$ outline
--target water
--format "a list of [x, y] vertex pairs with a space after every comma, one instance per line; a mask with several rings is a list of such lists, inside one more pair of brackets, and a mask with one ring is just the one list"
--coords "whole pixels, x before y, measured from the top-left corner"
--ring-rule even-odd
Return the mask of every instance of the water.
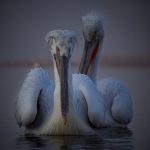
[[[9, 150], [25, 149], [23, 150], [30, 149], [48, 149], [52, 150], [67, 149], [77, 149], [81, 150], [88, 149], [100, 149], [105, 150], [109, 149], [120, 150], [133, 150], [131, 149], [140, 150], [150, 150], [150, 122], [149, 118], [150, 112], [149, 106], [150, 108], [150, 91], [149, 93], [150, 85], [150, 68], [102, 68], [100, 74], [100, 78], [108, 77], [109, 76], [122, 80], [129, 88], [132, 94], [133, 101], [134, 105], [134, 115], [133, 120], [128, 129], [122, 129], [118, 128], [112, 129], [107, 128], [105, 129], [97, 130], [98, 136], [38, 136], [24, 135], [23, 129], [21, 129], [18, 127], [14, 118], [14, 104], [19, 90], [23, 80], [29, 70], [30, 69], [14, 68], [1, 68], [0, 71], [0, 118], [0, 150], [4, 150], [11, 149]], [[53, 76], [50, 70], [50, 76]]]
[[133, 148], [132, 141], [132, 133], [130, 130], [126, 129], [104, 129], [100, 131], [98, 131], [100, 136], [31, 136], [27, 135], [25, 136], [23, 135], [18, 137], [16, 141], [16, 149], [41, 149], [48, 150], [46, 149], [55, 150], [60, 150], [64, 149], [73, 150], [80, 150], [87, 149], [91, 150], [96, 149], [100, 149], [104, 150], [109, 149], [121, 150], [119, 149], [125, 150], [129, 150]]

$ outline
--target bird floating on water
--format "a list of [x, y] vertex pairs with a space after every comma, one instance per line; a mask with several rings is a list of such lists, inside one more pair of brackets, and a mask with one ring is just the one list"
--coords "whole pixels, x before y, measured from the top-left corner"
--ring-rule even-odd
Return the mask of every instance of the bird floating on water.
[[24, 126], [26, 133], [36, 134], [59, 135], [96, 135], [95, 129], [103, 127], [126, 127], [129, 122], [131, 121], [133, 112], [131, 96], [124, 84], [117, 80], [111, 79], [104, 79], [99, 82], [98, 89], [96, 86], [97, 81], [96, 77], [98, 69], [98, 64], [100, 57], [101, 48], [103, 43], [104, 34], [103, 25], [100, 17], [96, 15], [87, 15], [82, 18], [83, 22], [83, 32], [85, 43], [83, 54], [79, 70], [79, 74], [72, 74], [71, 69], [71, 63], [70, 59], [76, 42], [76, 35], [73, 31], [65, 30], [55, 30], [48, 33], [46, 39], [53, 59], [54, 69], [54, 81], [50, 80], [48, 73], [42, 68], [39, 65], [35, 64], [35, 68], [29, 72], [21, 88], [16, 105], [16, 111], [15, 115], [19, 126]]
[[[105, 118], [103, 124], [104, 127], [124, 127], [131, 122], [133, 113], [133, 109], [131, 96], [129, 91], [127, 88], [121, 81], [112, 79], [113, 78], [107, 78], [98, 82], [98, 88], [100, 92], [105, 100], [105, 110], [106, 108]], [[98, 72], [100, 55], [104, 37], [104, 31], [103, 27], [102, 18], [95, 14], [89, 14], [87, 15], [82, 17], [83, 31], [84, 40], [85, 40], [84, 44], [84, 48], [79, 69], [79, 73], [81, 73], [89, 76], [96, 85], [97, 83], [96, 77]]]
[[16, 103], [16, 117], [17, 121], [20, 126], [25, 126], [26, 130], [26, 133], [54, 135], [93, 135], [96, 133], [93, 128], [100, 128], [103, 124], [105, 113], [104, 100], [101, 94], [93, 83], [88, 76], [81, 74], [72, 74], [71, 69], [70, 57], [71, 57], [76, 41], [76, 35], [74, 32], [66, 30], [56, 30], [48, 33], [47, 36], [47, 42], [49, 45], [49, 49], [52, 55], [54, 67], [54, 81], [50, 81], [48, 74], [44, 69], [40, 68], [36, 68], [30, 71], [25, 80], [23, 84], [20, 92], [19, 97]]

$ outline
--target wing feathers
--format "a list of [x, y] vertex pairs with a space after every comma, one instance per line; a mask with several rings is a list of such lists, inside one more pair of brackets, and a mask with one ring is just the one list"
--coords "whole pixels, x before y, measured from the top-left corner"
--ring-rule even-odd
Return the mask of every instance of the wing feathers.
[[88, 76], [82, 75], [81, 74], [82, 78], [80, 81], [80, 83], [79, 88], [83, 95], [87, 103], [88, 109], [88, 115], [89, 119], [91, 122], [95, 127], [99, 127], [103, 125], [105, 113], [105, 109], [103, 97], [102, 97], [100, 92], [99, 92], [94, 84], [90, 79]]
[[47, 73], [44, 69], [40, 68], [34, 68], [36, 69], [32, 69], [28, 74], [25, 80], [24, 81], [20, 91], [19, 94], [16, 104], [16, 114], [15, 112], [16, 119], [19, 125], [27, 125], [33, 122], [37, 114], [37, 104], [38, 98], [42, 89], [44, 89], [45, 82], [50, 82], [49, 77]]

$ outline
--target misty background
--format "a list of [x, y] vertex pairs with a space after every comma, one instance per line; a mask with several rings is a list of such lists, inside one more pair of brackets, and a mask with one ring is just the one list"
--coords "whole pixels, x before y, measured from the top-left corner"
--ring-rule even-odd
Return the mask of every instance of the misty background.
[[103, 47], [104, 53], [113, 53], [118, 52], [125, 53], [123, 52], [129, 53], [133, 52], [134, 53], [138, 52], [145, 53], [149, 53], [150, 41], [149, 43], [150, 35], [150, 28], [149, 1], [133, 1], [127, 0], [123, 1], [117, 0], [113, 1], [109, 0], [66, 0], [62, 1], [58, 0], [30, 0], [16, 0], [12, 1], [4, 0], [0, 0], [0, 54], [0, 61], [13, 60], [27, 60], [43, 58], [49, 58], [49, 54], [47, 48], [45, 40], [45, 35], [50, 31], [56, 29], [69, 29], [74, 30], [78, 33], [79, 45], [74, 53], [73, 60], [76, 59], [76, 56], [80, 56], [82, 52], [83, 44], [82, 31], [81, 16], [92, 12], [96, 13], [102, 16], [104, 20], [104, 27], [105, 35]]
[[[100, 67], [98, 78], [99, 79], [110, 77], [121, 80], [127, 85], [132, 95], [134, 106], [134, 115], [133, 120], [129, 127], [133, 132], [133, 138], [132, 142], [136, 150], [137, 149], [149, 149], [150, 129], [150, 122], [149, 118], [150, 112], [150, 91], [149, 93], [150, 85], [150, 2], [147, 0], [121, 0], [52, 0], [1, 0], [0, 3], [0, 119], [1, 117], [0, 126], [0, 144], [3, 148], [15, 144], [15, 137], [22, 133], [22, 129], [19, 129], [14, 118], [15, 105], [15, 101], [17, 98], [18, 93], [23, 81], [30, 69], [31, 65], [27, 66], [21, 65], [19, 67], [18, 63], [25, 62], [37, 62], [42, 60], [51, 61], [50, 54], [48, 51], [48, 47], [45, 41], [45, 36], [49, 31], [57, 29], [68, 29], [75, 30], [78, 34], [78, 45], [75, 50], [72, 57], [72, 62], [77, 63], [74, 67], [74, 72], [76, 72], [82, 54], [83, 44], [81, 16], [91, 12], [96, 13], [102, 16], [104, 20], [104, 30], [105, 34], [102, 53], [101, 57], [104, 61]], [[53, 76], [52, 64], [44, 66], [48, 71], [51, 77]], [[136, 55], [136, 65], [129, 65], [127, 61], [133, 61]], [[119, 66], [119, 64], [123, 59], [124, 61], [123, 65]], [[115, 61], [115, 65], [111, 67], [111, 64]], [[12, 66], [10, 64], [14, 62], [18, 62]], [[145, 62], [142, 66], [140, 62]], [[113, 58], [111, 62], [109, 58]], [[109, 61], [108, 65], [104, 65]]]

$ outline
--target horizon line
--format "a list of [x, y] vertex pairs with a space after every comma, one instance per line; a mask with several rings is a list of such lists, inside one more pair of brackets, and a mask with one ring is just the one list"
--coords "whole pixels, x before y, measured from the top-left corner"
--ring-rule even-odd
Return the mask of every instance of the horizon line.
[[[101, 57], [99, 66], [100, 65], [102, 67], [150, 67], [150, 54], [140, 54], [142, 53], [136, 54], [119, 53], [113, 54], [109, 53], [107, 54], [103, 54]], [[40, 64], [40, 66], [45, 67], [51, 66], [52, 64], [52, 60], [41, 58], [43, 59], [29, 60], [23, 60], [5, 61], [0, 61], [0, 68], [19, 67], [34, 67], [32, 66], [36, 63]], [[73, 67], [74, 67], [78, 66], [80, 61], [78, 60], [74, 61], [72, 61], [72, 63]]]

